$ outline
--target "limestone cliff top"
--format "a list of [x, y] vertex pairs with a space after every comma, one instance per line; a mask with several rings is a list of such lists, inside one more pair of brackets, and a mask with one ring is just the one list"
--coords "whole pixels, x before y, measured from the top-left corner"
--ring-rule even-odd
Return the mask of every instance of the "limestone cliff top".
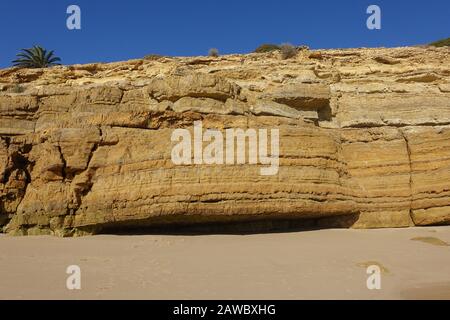
[[190, 57], [176, 57], [152, 56], [148, 59], [137, 59], [121, 62], [80, 64], [54, 67], [46, 69], [19, 69], [14, 67], [0, 70], [0, 91], [7, 92], [14, 91], [12, 85], [21, 84], [26, 92], [32, 93], [43, 86], [52, 85], [63, 87], [106, 85], [118, 85], [125, 88], [129, 86], [144, 86], [154, 77], [169, 75], [181, 75], [192, 72], [197, 72], [217, 75], [229, 79], [250, 90], [263, 90], [271, 86], [293, 83], [328, 83], [360, 81], [364, 78], [365, 82], [388, 81], [392, 83], [410, 83], [414, 82], [429, 83], [447, 83], [450, 72], [450, 47], [399, 47], [397, 48], [362, 48], [348, 49], [300, 50], [296, 58], [281, 60], [279, 52], [223, 55], [217, 58], [204, 56]]

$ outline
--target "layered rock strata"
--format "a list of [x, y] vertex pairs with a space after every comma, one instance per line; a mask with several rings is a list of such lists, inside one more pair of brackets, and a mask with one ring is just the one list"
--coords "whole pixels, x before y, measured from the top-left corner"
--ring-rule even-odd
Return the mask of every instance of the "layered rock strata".
[[[229, 222], [313, 221], [315, 226], [339, 226], [359, 228], [398, 227], [450, 224], [450, 57], [448, 48], [403, 48], [389, 49], [301, 50], [295, 59], [281, 60], [278, 53], [179, 58], [164, 57], [115, 63], [66, 66], [43, 69], [19, 70], [15, 68], [0, 70], [0, 228], [11, 234], [50, 234], [69, 236], [143, 227], [210, 224], [216, 226]], [[175, 165], [171, 158], [173, 131], [178, 128], [192, 129], [194, 121], [201, 121], [204, 128], [223, 130], [230, 128], [279, 129], [280, 156], [278, 174], [264, 177], [259, 171], [261, 164], [209, 165], [201, 164]]]

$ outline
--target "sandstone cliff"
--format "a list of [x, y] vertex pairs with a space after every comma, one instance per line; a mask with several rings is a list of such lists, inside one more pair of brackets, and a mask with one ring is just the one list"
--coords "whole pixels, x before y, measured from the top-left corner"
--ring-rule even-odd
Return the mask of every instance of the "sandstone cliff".
[[[295, 59], [281, 60], [277, 53], [180, 58], [159, 57], [116, 63], [66, 66], [43, 69], [18, 70], [14, 68], [0, 70], [0, 228], [10, 234], [34, 234], [77, 235], [138, 227], [179, 224], [223, 223], [233, 221], [313, 221], [314, 225], [353, 227], [357, 228], [418, 226], [450, 223], [450, 57], [448, 48], [408, 48], [301, 51]], [[277, 176], [261, 176], [257, 165], [174, 165], [171, 159], [171, 134], [175, 128], [190, 128], [197, 119], [207, 128], [278, 128], [280, 133], [280, 166]]]

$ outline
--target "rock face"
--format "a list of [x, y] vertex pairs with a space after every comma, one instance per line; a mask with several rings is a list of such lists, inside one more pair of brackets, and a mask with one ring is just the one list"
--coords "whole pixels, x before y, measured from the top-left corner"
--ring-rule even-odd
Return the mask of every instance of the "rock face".
[[[223, 56], [218, 58], [159, 58], [107, 64], [95, 64], [25, 70], [11, 68], [0, 71], [0, 229], [11, 234], [51, 234], [67, 236], [154, 226], [210, 224], [216, 226], [229, 222], [271, 223], [275, 221], [307, 221], [315, 226], [336, 226], [362, 228], [450, 224], [450, 52], [448, 48], [407, 48], [302, 51], [293, 59], [281, 60], [277, 53]], [[217, 165], [211, 164], [175, 165], [171, 159], [173, 131], [178, 128], [192, 129], [194, 121], [201, 121], [204, 128], [223, 130], [227, 128], [279, 129], [279, 169], [277, 175], [259, 175], [260, 164]]]

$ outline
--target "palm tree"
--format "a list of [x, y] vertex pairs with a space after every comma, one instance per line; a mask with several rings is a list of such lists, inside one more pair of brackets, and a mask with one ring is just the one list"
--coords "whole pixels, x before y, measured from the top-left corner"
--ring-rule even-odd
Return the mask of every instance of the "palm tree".
[[53, 66], [60, 65], [59, 61], [62, 60], [58, 57], [54, 56], [54, 51], [49, 51], [39, 46], [34, 46], [29, 49], [21, 49], [21, 52], [16, 55], [17, 59], [13, 61], [14, 66], [25, 68], [44, 68]]

